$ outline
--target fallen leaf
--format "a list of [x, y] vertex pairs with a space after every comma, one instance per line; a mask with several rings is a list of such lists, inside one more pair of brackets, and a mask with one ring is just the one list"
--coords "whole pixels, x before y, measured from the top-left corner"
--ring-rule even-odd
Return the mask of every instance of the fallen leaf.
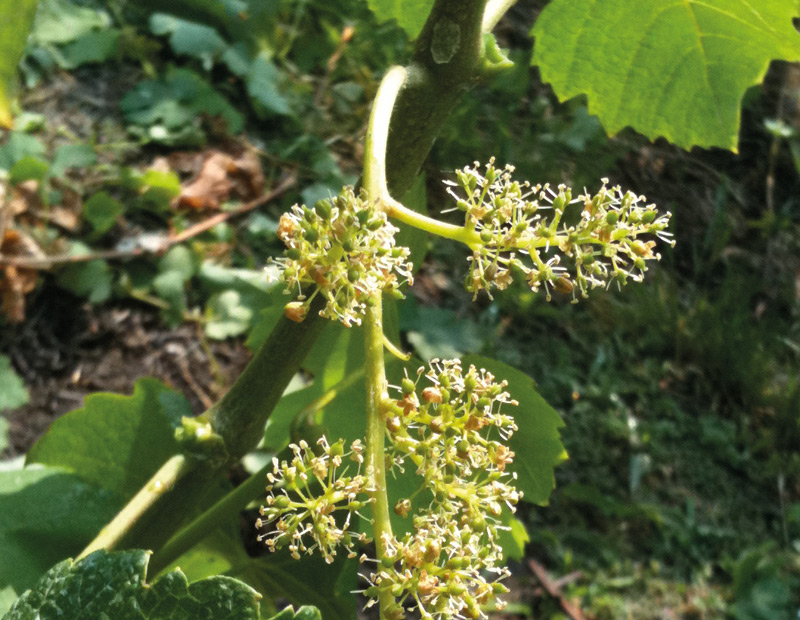
[[199, 210], [204, 209], [217, 209], [221, 203], [229, 197], [232, 186], [229, 175], [236, 170], [234, 161], [230, 156], [220, 152], [215, 152], [205, 160], [199, 173], [189, 184], [182, 188], [180, 195], [176, 198], [175, 203], [177, 207]]
[[20, 215], [30, 210], [35, 211], [40, 211], [42, 204], [41, 197], [39, 193], [39, 181], [32, 179], [23, 182], [11, 187], [11, 196], [9, 202], [9, 209], [12, 217]]
[[235, 159], [234, 164], [236, 169], [232, 176], [233, 188], [232, 193], [242, 200], [251, 200], [259, 196], [263, 193], [265, 186], [265, 181], [260, 160], [256, 152], [252, 149], [248, 149]]
[[[19, 323], [25, 319], [25, 296], [36, 288], [37, 273], [35, 269], [7, 265], [2, 268], [2, 279], [0, 279], [0, 310], [10, 323]], [[34, 240], [19, 231], [11, 229], [4, 232], [0, 249], [0, 255], [8, 257], [30, 257], [43, 258], [44, 254]]]
[[[202, 165], [191, 181], [183, 187], [180, 194], [173, 203], [175, 207], [198, 210], [205, 209], [218, 209], [220, 204], [233, 197], [243, 200], [250, 200], [260, 195], [265, 188], [265, 181], [258, 156], [254, 150], [249, 149], [236, 156], [219, 151], [208, 151]], [[174, 161], [175, 165], [185, 169], [195, 163], [189, 154], [182, 154], [181, 158]]]
[[80, 227], [82, 221], [83, 203], [82, 199], [79, 193], [67, 187], [60, 188], [62, 198], [61, 205], [54, 206], [49, 209], [49, 213], [45, 211], [46, 218], [54, 224], [68, 231], [73, 232], [77, 231]]

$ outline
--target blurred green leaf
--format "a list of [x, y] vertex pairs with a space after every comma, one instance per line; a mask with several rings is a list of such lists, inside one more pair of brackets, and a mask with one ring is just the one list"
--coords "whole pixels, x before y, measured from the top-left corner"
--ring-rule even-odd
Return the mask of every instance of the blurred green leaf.
[[262, 53], [253, 60], [246, 79], [248, 92], [253, 100], [259, 104], [266, 112], [278, 115], [292, 115], [293, 113], [286, 98], [281, 94], [279, 84], [280, 74], [277, 68], [271, 61], [266, 53]]
[[122, 99], [121, 108], [126, 119], [132, 125], [131, 130], [145, 142], [153, 141], [169, 145], [197, 145], [205, 141], [201, 125], [202, 116], [218, 116], [224, 120], [230, 133], [240, 133], [243, 127], [243, 116], [200, 75], [185, 69], [172, 69], [162, 80], [148, 80], [141, 82]]
[[37, 0], [14, 0], [0, 3], [0, 126], [11, 127], [13, 123], [10, 106], [10, 91], [16, 75], [17, 67], [24, 53], [27, 38], [32, 26], [37, 6]]
[[167, 573], [151, 584], [145, 583], [149, 551], [134, 550], [108, 553], [100, 550], [79, 561], [66, 560], [53, 567], [32, 589], [21, 596], [6, 616], [4, 620], [26, 620], [34, 617], [44, 620], [69, 620], [83, 618], [105, 618], [154, 620], [259, 620], [259, 594], [240, 581], [224, 576], [211, 577], [190, 584], [180, 569]]
[[198, 274], [198, 279], [205, 290], [212, 293], [206, 306], [206, 332], [209, 337], [220, 339], [245, 333], [261, 321], [260, 311], [280, 301], [282, 296], [282, 287], [263, 270], [230, 269], [205, 261]]
[[153, 378], [144, 378], [137, 381], [132, 396], [104, 393], [97, 393], [87, 397], [83, 408], [75, 410], [57, 419], [29, 452], [26, 462], [65, 467], [88, 482], [128, 498], [141, 488], [163, 462], [179, 451], [173, 432], [180, 423], [181, 416], [191, 416], [191, 410], [185, 398]]
[[137, 186], [140, 192], [139, 205], [159, 212], [169, 211], [171, 200], [180, 194], [181, 186], [179, 177], [172, 171], [164, 172], [157, 170], [149, 169], [140, 175], [132, 173], [130, 183]]
[[92, 227], [95, 234], [99, 236], [110, 230], [124, 210], [121, 204], [107, 193], [102, 191], [95, 194], [84, 203], [83, 210], [83, 215], [86, 220]]
[[15, 164], [27, 156], [42, 159], [46, 150], [44, 145], [38, 138], [20, 131], [12, 131], [7, 134], [5, 142], [0, 147], [0, 170], [10, 171]]
[[492, 372], [499, 381], [504, 380], [508, 381], [507, 392], [520, 404], [516, 407], [506, 407], [504, 412], [513, 416], [518, 427], [508, 442], [509, 446], [515, 453], [515, 458], [509, 469], [517, 474], [517, 486], [524, 494], [524, 499], [529, 502], [540, 504], [546, 503], [552, 490], [555, 486], [554, 468], [568, 457], [561, 440], [559, 430], [564, 424], [557, 412], [549, 406], [537, 391], [533, 380], [520, 371], [501, 362], [480, 356], [468, 355], [462, 359], [465, 368], [471, 364]]
[[93, 30], [81, 36], [64, 46], [60, 51], [64, 62], [58, 64], [66, 69], [73, 69], [86, 64], [104, 62], [113, 58], [117, 52], [117, 46], [120, 36], [119, 30], [108, 29], [104, 30]]
[[525, 544], [530, 541], [530, 537], [525, 526], [520, 519], [511, 514], [508, 510], [504, 509], [501, 518], [506, 529], [499, 529], [499, 543], [503, 550], [505, 560], [512, 559], [518, 561], [522, 560], [525, 556]]
[[4, 409], [13, 409], [22, 406], [28, 402], [29, 395], [22, 380], [13, 369], [7, 356], [0, 354], [0, 411]]
[[204, 69], [208, 71], [213, 67], [214, 63], [228, 47], [227, 43], [214, 28], [182, 19], [165, 13], [156, 13], [150, 16], [150, 29], [153, 34], [161, 36], [169, 35], [170, 44], [176, 54], [187, 55], [199, 59], [202, 63]]
[[400, 3], [396, 0], [368, 0], [369, 7], [382, 22], [395, 19], [412, 40], [416, 38], [421, 30], [433, 5], [433, 0], [404, 0]]
[[96, 164], [96, 156], [92, 147], [85, 144], [68, 144], [58, 148], [53, 158], [50, 169], [50, 175], [54, 177], [61, 177], [69, 168], [80, 168]]
[[171, 324], [179, 324], [183, 319], [183, 315], [186, 310], [186, 283], [196, 274], [197, 268], [195, 256], [189, 248], [181, 245], [176, 245], [167, 252], [159, 261], [158, 269], [159, 273], [152, 281], [153, 288], [158, 296], [170, 304], [170, 308], [164, 311], [165, 320]]
[[[99, 303], [107, 300], [111, 297], [113, 279], [111, 269], [105, 260], [96, 259], [91, 261], [68, 264], [57, 273], [56, 280], [58, 285], [76, 295], [87, 298], [91, 303]], [[84, 244], [79, 242], [73, 242], [70, 249], [70, 255], [75, 256], [88, 254], [92, 251]]]
[[589, 112], [598, 116], [606, 130], [613, 135], [629, 125], [652, 140], [662, 136], [687, 150], [693, 146], [737, 149], [742, 98], [748, 88], [762, 81], [771, 60], [800, 60], [800, 38], [791, 21], [798, 16], [796, 3], [784, 0], [714, 0], [680, 3], [664, 0], [643, 3], [624, 0], [553, 0], [546, 6], [533, 27], [535, 42], [532, 63], [539, 66], [543, 81], [550, 83], [561, 100], [586, 93]]
[[110, 19], [105, 12], [76, 4], [67, 0], [41, 0], [39, 9], [36, 15], [33, 31], [31, 37], [31, 42], [35, 44], [64, 44], [72, 42], [94, 30], [102, 30], [110, 27]]
[[401, 329], [407, 332], [408, 341], [413, 345], [418, 355], [423, 359], [441, 358], [446, 359], [458, 358], [465, 354], [480, 350], [483, 342], [481, 330], [477, 324], [467, 317], [460, 317], [452, 310], [427, 306], [419, 306], [413, 298], [409, 298], [401, 307]]
[[48, 162], [33, 156], [25, 156], [14, 164], [9, 173], [9, 184], [14, 185], [32, 179], [40, 181], [46, 177], [51, 166]]
[[243, 303], [241, 292], [231, 289], [212, 295], [209, 299], [206, 309], [207, 319], [205, 325], [205, 332], [210, 338], [222, 340], [231, 337], [240, 335], [246, 332], [250, 327], [254, 317], [254, 310]]
[[[115, 494], [87, 483], [78, 476], [63, 469], [37, 466], [18, 470], [0, 471], [0, 581], [0, 591], [9, 587], [18, 594], [31, 587], [42, 574], [55, 563], [77, 553], [91, 541], [99, 531], [116, 513], [122, 505], [121, 498]], [[0, 616], [9, 608], [0, 606]], [[10, 605], [11, 601], [6, 596], [5, 601]]]

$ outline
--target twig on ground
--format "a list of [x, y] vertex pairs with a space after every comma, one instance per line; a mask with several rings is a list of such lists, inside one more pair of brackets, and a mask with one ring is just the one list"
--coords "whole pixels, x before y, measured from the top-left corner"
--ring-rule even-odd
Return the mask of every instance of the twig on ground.
[[0, 256], [0, 267], [7, 266], [46, 270], [56, 265], [86, 262], [94, 260], [109, 260], [128, 259], [145, 255], [161, 255], [173, 246], [199, 235], [230, 219], [247, 213], [271, 201], [284, 193], [296, 184], [297, 179], [296, 175], [290, 175], [277, 187], [264, 195], [245, 204], [234, 210], [219, 213], [190, 227], [178, 234], [165, 239], [163, 243], [154, 248], [135, 247], [129, 250], [107, 250], [78, 255], [54, 255], [42, 257], [26, 257]]
[[553, 580], [549, 575], [544, 567], [533, 559], [529, 559], [528, 562], [530, 568], [545, 590], [550, 596], [558, 601], [563, 611], [573, 620], [588, 620], [579, 607], [566, 599], [562, 594], [560, 590], [566, 578], [577, 574], [573, 573], [558, 580]]

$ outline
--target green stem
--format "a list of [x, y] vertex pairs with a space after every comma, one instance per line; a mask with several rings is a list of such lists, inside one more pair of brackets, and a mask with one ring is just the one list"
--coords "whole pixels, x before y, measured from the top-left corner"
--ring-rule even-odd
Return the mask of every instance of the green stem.
[[[393, 537], [391, 525], [387, 492], [385, 453], [385, 422], [383, 418], [383, 404], [388, 398], [388, 388], [385, 371], [381, 292], [373, 294], [368, 300], [364, 323], [365, 335], [365, 373], [367, 397], [366, 472], [372, 501], [373, 531], [378, 562], [386, 557], [388, 543]], [[387, 73], [381, 83], [373, 105], [365, 143], [364, 186], [369, 200], [379, 202], [385, 209], [388, 202], [392, 200], [387, 187], [385, 174], [387, 139], [393, 108], [406, 76], [405, 70], [399, 67], [392, 67]], [[390, 590], [383, 588], [379, 594], [380, 620], [386, 619], [389, 608], [396, 604]]]
[[286, 387], [327, 323], [318, 313], [324, 301], [321, 296], [312, 303], [307, 316], [303, 322], [297, 323], [283, 317], [262, 346], [225, 396], [202, 417], [211, 423], [213, 430], [224, 439], [227, 451], [232, 460], [237, 460], [256, 447], [263, 436], [263, 431], [270, 414], [281, 397]]
[[145, 513], [186, 474], [191, 467], [185, 456], [177, 455], [169, 459], [136, 494], [114, 518], [81, 553], [78, 558], [82, 558], [97, 550], [114, 548], [117, 544], [128, 532], [132, 523], [136, 522]]
[[271, 462], [259, 470], [232, 491], [227, 494], [171, 538], [152, 556], [148, 568], [151, 577], [162, 571], [204, 538], [215, 529], [224, 525], [237, 517], [242, 510], [252, 501], [262, 495], [264, 491], [266, 474], [274, 468]]
[[[372, 500], [373, 530], [378, 562], [387, 555], [387, 543], [393, 536], [391, 526], [387, 490], [385, 456], [385, 423], [382, 413], [382, 405], [388, 397], [384, 363], [382, 316], [382, 301], [379, 293], [371, 298], [372, 304], [367, 310], [364, 323], [365, 335], [367, 405], [366, 472]], [[394, 598], [387, 589], [382, 589], [379, 601], [382, 619], [389, 607], [394, 604]]]
[[407, 78], [394, 109], [392, 127], [389, 135], [386, 166], [388, 186], [394, 196], [403, 196], [412, 184], [435, 138], [462, 94], [474, 84], [483, 44], [482, 24], [487, 0], [436, 0], [424, 27], [416, 42], [413, 58], [407, 69]]
[[384, 201], [386, 211], [389, 216], [406, 224], [433, 234], [462, 243], [471, 248], [479, 247], [481, 243], [479, 234], [464, 227], [442, 222], [434, 218], [421, 214], [406, 207], [393, 199], [389, 201]]

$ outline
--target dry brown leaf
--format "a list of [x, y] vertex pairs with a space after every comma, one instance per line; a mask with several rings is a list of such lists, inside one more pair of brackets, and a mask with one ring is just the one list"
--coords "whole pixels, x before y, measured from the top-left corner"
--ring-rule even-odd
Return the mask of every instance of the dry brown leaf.
[[29, 211], [37, 212], [41, 210], [42, 202], [39, 192], [39, 181], [32, 179], [18, 184], [11, 188], [11, 195], [9, 203], [10, 213], [12, 217], [24, 214]]
[[[25, 318], [25, 296], [36, 288], [37, 270], [8, 265], [0, 268], [0, 312], [12, 323], [22, 322]], [[0, 248], [0, 254], [13, 257], [44, 257], [44, 254], [34, 240], [17, 230], [12, 229], [4, 232]]]
[[219, 152], [215, 152], [206, 159], [199, 173], [189, 184], [182, 188], [180, 195], [176, 199], [175, 206], [193, 209], [217, 209], [221, 203], [229, 197], [232, 186], [229, 175], [236, 170], [233, 159], [229, 155]]
[[251, 200], [261, 195], [265, 187], [265, 181], [259, 158], [257, 154], [254, 150], [247, 150], [235, 159], [234, 163], [236, 170], [232, 176], [233, 188], [233, 193], [239, 198], [243, 200]]
[[[259, 158], [254, 150], [245, 150], [236, 157], [220, 151], [208, 150], [199, 170], [191, 181], [185, 185], [174, 203], [174, 207], [194, 209], [218, 209], [220, 205], [232, 196], [241, 200], [250, 200], [260, 195], [264, 190], [265, 182]], [[184, 168], [196, 163], [189, 154], [183, 154], [181, 158], [174, 160], [175, 164]]]
[[43, 214], [45, 218], [54, 224], [62, 228], [71, 232], [75, 232], [80, 228], [82, 221], [83, 203], [80, 194], [71, 189], [66, 187], [60, 188], [62, 198], [61, 205], [52, 207]]

